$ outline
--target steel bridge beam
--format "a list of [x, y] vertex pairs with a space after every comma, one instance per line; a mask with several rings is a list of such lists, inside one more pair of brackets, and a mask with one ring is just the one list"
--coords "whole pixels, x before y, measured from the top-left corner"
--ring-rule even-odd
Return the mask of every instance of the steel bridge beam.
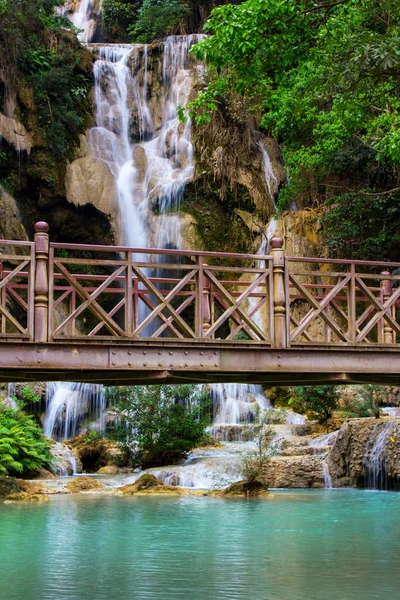
[[212, 345], [175, 345], [166, 343], [125, 345], [62, 343], [21, 343], [8, 341], [0, 343], [0, 380], [4, 382], [17, 381], [51, 381], [60, 380], [99, 383], [114, 385], [172, 383], [210, 383], [227, 382], [260, 383], [274, 385], [341, 384], [378, 383], [400, 385], [400, 357], [398, 352], [389, 350], [360, 349], [315, 347], [316, 348], [298, 347], [291, 349], [274, 349], [262, 347]]

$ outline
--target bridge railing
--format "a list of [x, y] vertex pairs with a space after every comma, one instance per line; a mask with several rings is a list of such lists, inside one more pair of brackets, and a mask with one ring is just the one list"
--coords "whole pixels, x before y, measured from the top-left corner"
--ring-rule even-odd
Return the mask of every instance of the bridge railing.
[[0, 240], [0, 338], [10, 338], [25, 341], [32, 341], [34, 337], [34, 288], [35, 266], [35, 246], [34, 242]]
[[397, 345], [400, 339], [400, 275], [392, 275], [388, 269], [398, 269], [399, 263], [336, 260], [332, 259], [288, 257], [285, 260], [285, 286], [287, 346], [306, 345], [348, 346]]
[[272, 258], [268, 256], [172, 250], [80, 245], [51, 243], [49, 255], [49, 307], [48, 330], [50, 341], [81, 339], [89, 341], [112, 340], [112, 341], [168, 339], [190, 341], [246, 342], [271, 345], [274, 331], [272, 296]]
[[371, 262], [285, 256], [281, 238], [271, 240], [271, 255], [244, 254], [49, 243], [47, 223], [36, 223], [34, 243], [0, 240], [0, 339], [42, 342], [80, 341], [91, 342], [167, 341], [196, 343], [253, 345], [278, 348], [290, 348], [302, 346], [398, 348], [400, 343], [400, 278], [399, 263]]

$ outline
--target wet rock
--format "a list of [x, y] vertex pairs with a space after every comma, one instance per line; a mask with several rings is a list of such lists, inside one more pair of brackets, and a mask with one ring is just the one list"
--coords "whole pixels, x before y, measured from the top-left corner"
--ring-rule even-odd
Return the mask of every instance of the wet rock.
[[18, 493], [10, 494], [6, 499], [4, 503], [10, 503], [18, 501], [24, 501], [29, 500], [27, 501], [36, 500], [48, 502], [48, 497], [41, 494], [30, 494], [27, 492], [20, 492]]
[[134, 483], [126, 485], [116, 489], [116, 493], [123, 495], [148, 494], [175, 495], [182, 495], [188, 493], [188, 490], [170, 485], [165, 485], [152, 474], [145, 474], [140, 477]]
[[18, 151], [25, 151], [29, 154], [32, 148], [32, 138], [31, 134], [27, 132], [23, 124], [13, 118], [8, 117], [1, 113], [0, 114], [0, 137], [2, 137], [12, 146]]
[[32, 477], [32, 479], [36, 479], [47, 480], [55, 479], [55, 475], [49, 471], [45, 469], [38, 469]]
[[108, 163], [93, 156], [88, 156], [76, 160], [68, 165], [65, 180], [67, 200], [76, 206], [93, 205], [110, 219], [113, 229], [117, 231], [118, 225], [118, 206], [115, 180]]
[[97, 474], [108, 475], [114, 475], [118, 473], [119, 472], [119, 468], [117, 466], [113, 465], [108, 465], [110, 466], [101, 467], [97, 472]]
[[400, 489], [400, 419], [388, 417], [380, 419], [370, 418], [350, 419], [343, 424], [328, 456], [327, 461], [331, 475], [335, 485], [343, 485], [343, 482], [349, 481], [353, 485], [357, 485], [381, 489]]
[[253, 481], [248, 481], [244, 480], [242, 481], [236, 482], [225, 488], [221, 490], [220, 495], [224, 497], [233, 497], [237, 496], [254, 497], [267, 497], [270, 493], [267, 486], [261, 481], [257, 480]]
[[11, 494], [18, 493], [20, 492], [16, 479], [12, 477], [4, 476], [0, 476], [0, 498], [5, 497]]
[[24, 480], [18, 479], [17, 482], [18, 487], [21, 492], [28, 494], [28, 496], [36, 496], [41, 494], [45, 494], [49, 491], [45, 486], [37, 482], [28, 480]]
[[[0, 239], [19, 240], [28, 240], [28, 238], [24, 227], [19, 220], [19, 214], [16, 202], [12, 196], [10, 196], [0, 185]], [[7, 253], [16, 254], [18, 253], [16, 248], [11, 247], [7, 247]], [[2, 252], [2, 248], [0, 246], [0, 253]], [[0, 134], [0, 140], [1, 138], [1, 132]]]
[[96, 473], [101, 467], [112, 466], [124, 466], [123, 463], [124, 458], [120, 446], [117, 442], [100, 437], [91, 440], [87, 435], [83, 434], [73, 439], [68, 441], [68, 445], [74, 452], [80, 462], [83, 471], [90, 473]]
[[77, 493], [89, 491], [101, 491], [106, 489], [102, 483], [95, 479], [91, 477], [82, 476], [78, 477], [67, 484], [66, 488], [69, 492], [73, 493]]
[[322, 462], [320, 456], [279, 456], [271, 458], [268, 464], [264, 475], [268, 488], [300, 488], [323, 487], [324, 483], [324, 479]]

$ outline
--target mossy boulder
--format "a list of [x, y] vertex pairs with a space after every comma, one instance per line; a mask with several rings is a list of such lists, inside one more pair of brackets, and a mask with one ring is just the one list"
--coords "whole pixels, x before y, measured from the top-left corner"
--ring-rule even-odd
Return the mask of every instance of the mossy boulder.
[[264, 497], [269, 495], [270, 493], [266, 485], [262, 482], [258, 480], [252, 481], [243, 480], [243, 481], [236, 482], [225, 488], [221, 492], [222, 497], [235, 497], [239, 496], [252, 497]]
[[66, 488], [69, 492], [73, 493], [77, 493], [89, 491], [101, 491], [106, 489], [104, 485], [100, 482], [92, 477], [81, 476], [76, 478], [67, 484]]
[[21, 492], [11, 494], [5, 499], [5, 503], [9, 503], [17, 501], [32, 501], [30, 500], [39, 501], [37, 500], [42, 501], [48, 502], [48, 497], [42, 494], [31, 494], [27, 492]]
[[46, 494], [48, 491], [45, 486], [38, 482], [27, 480], [18, 479], [17, 484], [20, 491], [26, 493], [30, 496], [35, 495]]
[[165, 485], [152, 474], [145, 474], [140, 477], [134, 483], [126, 485], [116, 489], [116, 492], [122, 495], [149, 494], [176, 495], [182, 495], [187, 493], [187, 490], [183, 488], [179, 488], [175, 486]]
[[97, 472], [97, 474], [106, 475], [114, 475], [118, 473], [119, 472], [119, 468], [117, 466], [113, 465], [109, 465], [107, 466], [101, 467]]
[[16, 479], [12, 477], [4, 476], [0, 476], [0, 497], [3, 498], [15, 493], [19, 493], [20, 491]]

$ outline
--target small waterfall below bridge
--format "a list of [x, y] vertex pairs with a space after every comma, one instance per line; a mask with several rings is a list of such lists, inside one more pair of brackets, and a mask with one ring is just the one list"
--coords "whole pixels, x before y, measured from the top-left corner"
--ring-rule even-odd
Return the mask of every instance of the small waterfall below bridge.
[[70, 439], [77, 435], [86, 421], [90, 419], [92, 429], [96, 429], [100, 433], [104, 433], [105, 423], [105, 413], [106, 402], [104, 388], [100, 385], [62, 382], [47, 383], [46, 394], [46, 413], [43, 427], [45, 435], [58, 441]]

